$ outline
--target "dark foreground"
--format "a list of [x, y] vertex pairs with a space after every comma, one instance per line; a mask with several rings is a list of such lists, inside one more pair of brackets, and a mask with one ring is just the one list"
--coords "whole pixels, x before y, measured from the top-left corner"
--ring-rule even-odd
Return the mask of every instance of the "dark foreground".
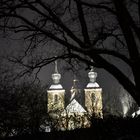
[[126, 118], [126, 119], [110, 117], [103, 120], [95, 119], [94, 120], [92, 124], [92, 127], [87, 129], [79, 129], [71, 131], [55, 132], [47, 133], [43, 133], [29, 134], [25, 134], [21, 136], [17, 136], [6, 138], [1, 138], [4, 140], [24, 140], [28, 139], [39, 140], [92, 140], [90, 139], [95, 140], [140, 140], [140, 117], [134, 119], [130, 118]]

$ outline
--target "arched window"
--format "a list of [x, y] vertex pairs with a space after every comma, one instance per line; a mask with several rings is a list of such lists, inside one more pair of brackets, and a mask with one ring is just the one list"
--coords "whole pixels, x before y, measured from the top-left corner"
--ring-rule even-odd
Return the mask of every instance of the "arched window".
[[54, 103], [58, 103], [58, 95], [55, 94], [54, 97]]

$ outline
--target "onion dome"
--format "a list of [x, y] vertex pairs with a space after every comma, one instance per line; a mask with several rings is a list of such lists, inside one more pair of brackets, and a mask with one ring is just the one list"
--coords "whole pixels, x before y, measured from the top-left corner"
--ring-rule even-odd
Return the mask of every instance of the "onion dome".
[[59, 74], [58, 70], [57, 61], [55, 61], [55, 70], [53, 74], [52, 75], [53, 85], [51, 85], [50, 89], [62, 89], [61, 83], [60, 85], [59, 82], [60, 84], [61, 74]]

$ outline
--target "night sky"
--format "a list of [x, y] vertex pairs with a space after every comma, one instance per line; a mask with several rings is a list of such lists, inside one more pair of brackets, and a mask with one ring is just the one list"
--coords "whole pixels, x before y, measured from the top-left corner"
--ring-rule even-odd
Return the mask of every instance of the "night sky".
[[[127, 100], [130, 96], [128, 97], [127, 93], [113, 76], [103, 69], [101, 69], [95, 68], [95, 70], [98, 74], [97, 81], [99, 84], [102, 89], [103, 87], [103, 93], [104, 107], [109, 106], [116, 110], [122, 111], [124, 106], [128, 106], [129, 102], [129, 100]], [[23, 42], [21, 41], [16, 38], [20, 38], [20, 35], [14, 35], [11, 37], [10, 35], [9, 39], [6, 39], [3, 34], [1, 34], [0, 39], [0, 55], [3, 57], [8, 56], [15, 56], [20, 55], [20, 53], [24, 50], [25, 44], [21, 43]], [[60, 60], [58, 62], [58, 69], [62, 76], [61, 83], [64, 88], [68, 93], [70, 89], [71, 88], [74, 75], [71, 71], [65, 71], [63, 67], [65, 64], [65, 62]], [[42, 68], [38, 75], [38, 76], [41, 81], [43, 85], [46, 85], [50, 86], [52, 82], [51, 77], [51, 75], [54, 71], [54, 64], [50, 64]], [[79, 71], [76, 72], [77, 79], [78, 79], [82, 89], [84, 89], [88, 83], [88, 71], [90, 70], [84, 70], [87, 68], [83, 66], [83, 68]], [[108, 58], [110, 62], [114, 63], [118, 66], [120, 70], [133, 80], [133, 78], [131, 72], [131, 71], [127, 65], [126, 65], [121, 61], [116, 58], [113, 61], [109, 58]], [[109, 24], [113, 24], [114, 20], [110, 15], [107, 22], [112, 22]], [[28, 17], [32, 16], [33, 12], [28, 15], [26, 15], [26, 11], [24, 11], [25, 16], [29, 16]], [[109, 46], [110, 42], [109, 41], [111, 40], [107, 40], [107, 41], [105, 44]], [[51, 44], [52, 46], [54, 45], [52, 44]]]
[[[106, 106], [112, 107], [112, 109], [116, 111], [117, 109], [119, 112], [123, 112], [121, 111], [126, 109], [122, 108], [125, 107], [129, 106], [130, 98], [127, 93], [112, 75], [107, 72], [103, 69], [95, 68], [95, 70], [98, 74], [97, 79], [97, 81], [101, 88], [103, 88], [103, 98], [104, 108], [108, 107]], [[19, 54], [23, 48], [23, 45], [21, 45], [21, 42], [17, 40], [1, 38], [0, 41], [1, 56], [6, 56], [15, 55], [15, 56]], [[74, 74], [73, 72], [69, 70], [65, 70], [63, 66], [65, 66], [65, 62], [61, 60], [58, 60], [58, 69], [61, 74], [61, 83], [64, 88], [65, 90], [66, 88], [66, 94], [70, 94], [70, 90], [72, 86], [73, 82]], [[43, 85], [47, 85], [49, 87], [52, 83], [51, 75], [54, 71], [54, 63], [52, 63], [42, 68], [38, 75], [38, 76], [40, 80]], [[89, 70], [85, 69], [88, 68], [83, 65], [83, 69], [81, 66], [81, 69], [75, 73], [78, 80], [79, 80], [79, 84], [81, 88], [82, 89], [86, 88], [86, 84], [87, 85], [89, 80], [88, 78], [88, 74]], [[124, 65], [124, 63], [116, 59], [115, 63], [120, 67], [123, 72], [125, 71], [126, 75], [130, 75], [129, 76], [132, 80], [131, 72], [127, 65]]]

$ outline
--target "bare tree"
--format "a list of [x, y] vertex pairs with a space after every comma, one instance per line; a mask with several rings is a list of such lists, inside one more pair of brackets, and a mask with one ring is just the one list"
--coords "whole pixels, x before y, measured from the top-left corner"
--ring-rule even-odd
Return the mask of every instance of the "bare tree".
[[[12, 33], [22, 36], [23, 40], [27, 43], [27, 47], [24, 51], [24, 55], [17, 58], [12, 59], [13, 62], [17, 62], [21, 64], [25, 67], [31, 70], [35, 69], [38, 71], [44, 66], [53, 61], [57, 59], [65, 59], [67, 60], [76, 59], [88, 65], [92, 65], [99, 68], [103, 68], [113, 75], [125, 89], [129, 92], [140, 106], [140, 76], [139, 72], [140, 70], [139, 66], [140, 62], [139, 53], [140, 29], [139, 25], [140, 7], [140, 2], [137, 0], [134, 1], [130, 0], [102, 0], [98, 1], [72, 0], [55, 0], [51, 1], [39, 0], [0, 0], [0, 27], [4, 34], [8, 35], [8, 37]], [[126, 72], [121, 71], [119, 66], [113, 63], [116, 58], [122, 61], [129, 66], [132, 71], [134, 78], [134, 84], [125, 73]], [[35, 50], [37, 51], [44, 46], [48, 53], [49, 50], [48, 56], [44, 57], [41, 55], [34, 55]], [[55, 49], [60, 51], [50, 51]], [[112, 61], [112, 62], [107, 58], [109, 57]]]

